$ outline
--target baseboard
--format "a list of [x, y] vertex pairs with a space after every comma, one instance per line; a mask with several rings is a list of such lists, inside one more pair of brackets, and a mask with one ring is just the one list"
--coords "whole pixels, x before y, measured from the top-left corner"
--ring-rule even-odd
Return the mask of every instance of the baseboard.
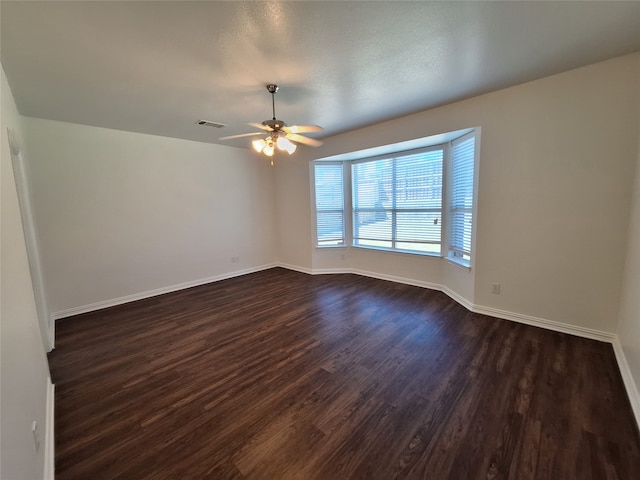
[[640, 393], [633, 377], [623, 349], [618, 337], [616, 336], [612, 343], [615, 355], [623, 381], [638, 427], [640, 428]]
[[302, 273], [310, 274], [311, 275], [315, 273], [311, 269], [290, 264], [282, 263], [277, 263], [275, 266]]
[[265, 270], [279, 266], [274, 263], [231, 272], [206, 278], [151, 290], [91, 304], [72, 308], [52, 313], [53, 320], [57, 320], [76, 315], [90, 312], [156, 296], [198, 286]]
[[440, 286], [440, 290], [455, 301], [471, 311], [474, 311], [474, 304], [449, 288], [445, 286]]
[[313, 275], [317, 275], [338, 274], [348, 274], [353, 273], [353, 270], [349, 268], [333, 268], [329, 269], [315, 269], [310, 273]]
[[48, 376], [47, 380], [46, 409], [46, 426], [44, 448], [44, 469], [43, 476], [44, 480], [54, 480], [55, 474], [55, 453], [54, 449], [55, 443], [55, 427], [54, 423], [55, 413], [55, 386]]
[[477, 305], [473, 305], [472, 312], [525, 324], [542, 328], [558, 332], [609, 343], [612, 343], [616, 337], [615, 334], [551, 320], [488, 307]]
[[348, 269], [350, 273], [377, 279], [415, 286], [440, 291], [442, 290], [442, 286], [439, 284], [402, 277], [364, 270], [358, 269]]

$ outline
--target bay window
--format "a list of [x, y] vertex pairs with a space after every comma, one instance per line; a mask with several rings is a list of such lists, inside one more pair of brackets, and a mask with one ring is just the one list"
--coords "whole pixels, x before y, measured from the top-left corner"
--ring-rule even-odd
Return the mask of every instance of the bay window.
[[[477, 157], [476, 129], [469, 129], [403, 143], [402, 146], [438, 139], [432, 143], [415, 148], [375, 155], [379, 149], [375, 149], [332, 157], [333, 161], [319, 160], [314, 162], [316, 247], [347, 246], [440, 256], [467, 267], [471, 266], [475, 196], [474, 179]], [[394, 150], [394, 146], [378, 147], [387, 152]], [[345, 222], [346, 212], [350, 213], [349, 221]]]

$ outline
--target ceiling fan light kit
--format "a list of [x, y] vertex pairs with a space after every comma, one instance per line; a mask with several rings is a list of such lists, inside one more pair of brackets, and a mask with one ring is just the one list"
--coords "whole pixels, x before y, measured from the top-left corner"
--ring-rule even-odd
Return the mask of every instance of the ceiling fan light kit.
[[[309, 146], [316, 147], [322, 145], [322, 141], [306, 137], [299, 133], [317, 132], [322, 131], [322, 127], [315, 125], [293, 126], [288, 127], [284, 121], [276, 119], [275, 110], [275, 94], [279, 89], [278, 85], [273, 84], [269, 84], [265, 86], [272, 97], [272, 108], [273, 118], [270, 120], [265, 120], [260, 124], [254, 123], [250, 123], [250, 125], [261, 130], [261, 132], [243, 134], [221, 137], [220, 140], [223, 140], [258, 135], [263, 135], [267, 132], [267, 136], [253, 141], [252, 146], [255, 151], [263, 154], [268, 157], [273, 157], [276, 150], [285, 151], [290, 155], [296, 151], [297, 146], [294, 142], [301, 143]], [[273, 159], [271, 163], [273, 166]]]

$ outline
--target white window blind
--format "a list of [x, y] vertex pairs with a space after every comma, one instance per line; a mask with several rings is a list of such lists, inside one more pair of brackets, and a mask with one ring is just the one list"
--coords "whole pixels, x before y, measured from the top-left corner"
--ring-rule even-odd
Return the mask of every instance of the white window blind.
[[442, 220], [442, 202], [443, 148], [436, 148], [391, 158], [352, 163], [353, 220], [353, 245], [398, 250], [441, 254]]
[[344, 226], [344, 196], [343, 167], [342, 163], [316, 163], [314, 168], [315, 178], [316, 224], [317, 246], [329, 246], [344, 245], [345, 241]]
[[450, 185], [449, 199], [450, 199], [448, 226], [449, 242], [449, 258], [469, 266], [471, 255], [471, 246], [473, 215], [473, 203], [474, 193], [473, 189], [475, 150], [475, 137], [472, 133], [452, 142]]

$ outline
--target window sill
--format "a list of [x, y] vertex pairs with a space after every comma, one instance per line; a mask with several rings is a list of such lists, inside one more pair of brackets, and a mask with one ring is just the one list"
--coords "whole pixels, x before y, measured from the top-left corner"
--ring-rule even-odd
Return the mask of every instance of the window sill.
[[394, 254], [411, 255], [415, 255], [433, 258], [438, 260], [443, 257], [439, 254], [435, 253], [423, 252], [404, 250], [394, 250], [383, 248], [369, 246], [353, 245], [352, 244], [352, 248], [367, 250], [371, 250], [379, 252], [389, 253]]
[[470, 271], [471, 270], [471, 266], [469, 262], [464, 261], [455, 259], [447, 256], [446, 260], [454, 266], [464, 270], [466, 271]]

